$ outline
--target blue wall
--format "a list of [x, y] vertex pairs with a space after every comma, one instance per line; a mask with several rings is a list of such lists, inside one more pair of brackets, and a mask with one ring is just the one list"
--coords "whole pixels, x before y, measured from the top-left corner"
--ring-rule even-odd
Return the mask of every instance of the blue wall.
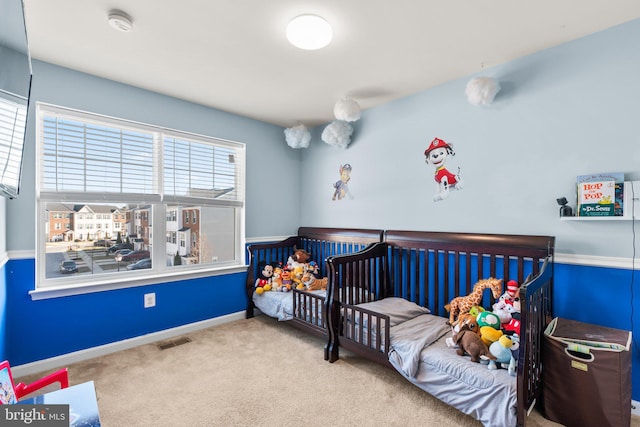
[[[640, 49], [627, 40], [640, 40], [640, 19], [611, 29], [486, 70], [482, 75], [495, 77], [503, 87], [490, 107], [471, 106], [464, 95], [468, 78], [451, 81], [434, 88], [364, 111], [347, 150], [341, 150], [318, 141], [321, 128], [316, 129], [310, 147], [302, 152], [303, 188], [307, 190], [301, 214], [306, 224], [353, 226], [377, 228], [555, 235], [557, 251], [568, 254], [631, 258], [633, 252], [630, 221], [588, 222], [559, 222], [556, 198], [566, 196], [572, 205], [576, 205], [576, 176], [583, 174], [605, 172], [624, 172], [626, 180], [640, 180], [640, 122], [637, 117], [640, 94]], [[455, 154], [446, 165], [452, 171], [460, 169], [464, 189], [454, 192], [444, 201], [434, 202], [435, 186], [433, 166], [425, 163], [424, 150], [436, 136], [454, 145]], [[354, 200], [332, 201], [333, 185], [339, 178], [339, 166], [346, 163], [353, 167], [349, 187]]]
[[7, 290], [5, 274], [6, 264], [0, 267], [0, 360], [7, 360], [9, 357], [7, 350], [7, 344], [8, 339], [7, 334], [7, 296]]
[[640, 325], [640, 305], [637, 300], [640, 295], [640, 271], [633, 271], [629, 269], [621, 269], [561, 264], [556, 264], [554, 272], [554, 289], [553, 308], [555, 316], [607, 327], [633, 331], [632, 354], [632, 372], [633, 400], [640, 400], [640, 351], [637, 332]]
[[[575, 195], [575, 175], [594, 172], [624, 172], [628, 179], [640, 180], [640, 122], [637, 118], [637, 101], [640, 97], [640, 50], [628, 40], [640, 40], [640, 21], [633, 22], [487, 70], [484, 74], [498, 78], [504, 87], [490, 108], [469, 106], [464, 96], [465, 78], [363, 112], [348, 150], [340, 150], [320, 142], [321, 127], [314, 129], [312, 145], [306, 150], [291, 150], [286, 146], [281, 128], [152, 93], [41, 62], [34, 61], [33, 109], [35, 100], [247, 143], [247, 189], [246, 236], [255, 239], [293, 234], [299, 225], [556, 235], [558, 252], [577, 261], [557, 264], [554, 303], [557, 316], [634, 331], [640, 307], [629, 269], [608, 267], [615, 260], [626, 262], [634, 255], [635, 237], [629, 221], [559, 222], [556, 197]], [[245, 302], [243, 273], [32, 302], [27, 292], [35, 288], [35, 114], [30, 114], [21, 197], [6, 202], [6, 246], [11, 259], [0, 273], [0, 326], [3, 330], [0, 353], [17, 365], [243, 310]], [[456, 154], [450, 166], [460, 168], [466, 187], [442, 202], [434, 203], [433, 169], [423, 161], [426, 145], [436, 136], [455, 144]], [[332, 201], [333, 183], [339, 179], [338, 167], [346, 162], [352, 164], [351, 200]], [[633, 351], [633, 398], [640, 401], [640, 352]], [[142, 294], [155, 291], [158, 303], [154, 309], [142, 309]], [[285, 189], [293, 203], [280, 203]], [[591, 266], [576, 265], [596, 259], [601, 260]]]
[[[6, 310], [11, 325], [6, 331], [6, 341], [11, 344], [7, 350], [7, 357], [13, 365], [23, 364], [175, 327], [242, 311], [246, 308], [246, 295], [244, 291], [245, 273], [211, 277], [72, 296], [32, 301], [28, 293], [33, 287], [34, 259], [10, 261], [7, 266], [8, 286], [7, 299], [10, 303]], [[156, 307], [143, 308], [143, 295], [149, 292], [156, 292]]]
[[[320, 142], [321, 127], [315, 129], [312, 144], [302, 153], [303, 185], [310, 195], [301, 206], [305, 224], [316, 226], [352, 226], [396, 229], [554, 235], [556, 239], [556, 253], [562, 262], [556, 269], [554, 308], [558, 316], [635, 332], [633, 359], [633, 398], [640, 401], [640, 351], [636, 351], [640, 337], [630, 315], [640, 313], [640, 281], [636, 280], [632, 292], [631, 267], [638, 241], [640, 221], [559, 221], [556, 198], [566, 196], [572, 205], [576, 204], [576, 176], [587, 173], [624, 172], [627, 180], [640, 180], [640, 123], [637, 104], [640, 97], [640, 48], [628, 40], [640, 40], [640, 19], [485, 70], [481, 75], [495, 77], [503, 87], [491, 106], [483, 107], [470, 106], [465, 96], [465, 87], [471, 76], [451, 81], [434, 88], [364, 111], [361, 120], [356, 122], [351, 144], [344, 151]], [[425, 163], [424, 150], [435, 136], [453, 144], [456, 153], [445, 166], [454, 171], [459, 167], [464, 186], [443, 201], [434, 202], [434, 167]], [[339, 178], [339, 166], [346, 163], [352, 164], [349, 187], [354, 199], [332, 201], [333, 185]]]
[[[233, 274], [73, 296], [32, 301], [28, 292], [35, 289], [36, 159], [35, 102], [42, 102], [245, 143], [247, 166], [245, 222], [247, 236], [280, 236], [294, 234], [298, 226], [299, 208], [296, 204], [273, 203], [273, 194], [270, 189], [282, 189], [284, 182], [293, 195], [300, 191], [299, 183], [291, 178], [300, 172], [300, 151], [290, 150], [284, 139], [283, 128], [220, 111], [42, 62], [34, 61], [34, 76], [26, 139], [22, 183], [19, 197], [0, 204], [0, 218], [7, 226], [0, 234], [0, 255], [6, 251], [11, 259], [5, 266], [0, 283], [0, 318], [4, 331], [0, 345], [1, 354], [15, 366], [71, 352], [242, 311], [247, 307], [244, 291], [246, 274]], [[156, 307], [143, 309], [143, 293], [156, 292]], [[263, 207], [269, 205], [268, 215]]]

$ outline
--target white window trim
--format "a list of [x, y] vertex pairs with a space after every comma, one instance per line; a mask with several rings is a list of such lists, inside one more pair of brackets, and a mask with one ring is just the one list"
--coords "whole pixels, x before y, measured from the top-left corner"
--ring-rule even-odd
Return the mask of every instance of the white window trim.
[[[206, 206], [221, 206], [236, 207], [235, 261], [225, 263], [188, 265], [167, 267], [161, 262], [156, 262], [153, 269], [128, 272], [125, 274], [111, 273], [89, 276], [66, 277], [62, 280], [46, 279], [46, 268], [41, 268], [39, 264], [46, 259], [45, 233], [46, 213], [42, 205], [47, 202], [103, 203], [108, 202], [122, 203], [127, 202], [128, 194], [116, 194], [112, 195], [83, 193], [74, 196], [67, 191], [65, 201], [55, 197], [55, 194], [41, 193], [40, 188], [41, 161], [40, 156], [36, 156], [36, 206], [38, 214], [36, 216], [36, 288], [29, 292], [33, 300], [51, 298], [141, 286], [179, 280], [188, 280], [205, 277], [246, 272], [245, 257], [245, 236], [246, 168], [239, 175], [240, 198], [238, 202], [221, 202], [217, 200], [209, 200]], [[36, 119], [36, 144], [39, 151], [42, 137], [40, 127], [42, 108], [48, 112], [61, 110], [82, 119], [87, 115], [104, 119], [105, 123], [115, 123], [118, 127], [127, 122], [139, 131], [138, 127], [150, 128], [166, 137], [175, 137], [196, 141], [201, 140], [208, 141], [213, 140], [232, 147], [242, 154], [243, 167], [246, 166], [246, 146], [242, 143], [149, 125], [42, 103], [38, 103]], [[155, 229], [166, 230], [166, 206], [174, 204], [177, 200], [184, 204], [202, 202], [202, 199], [165, 197], [160, 196], [159, 200], [152, 196], [147, 202], [153, 206], [152, 224]], [[164, 260], [166, 256], [166, 241], [164, 232], [157, 234], [163, 237], [152, 242], [153, 259]], [[158, 178], [161, 187], [163, 177], [161, 172]], [[160, 141], [158, 150], [163, 153]]]

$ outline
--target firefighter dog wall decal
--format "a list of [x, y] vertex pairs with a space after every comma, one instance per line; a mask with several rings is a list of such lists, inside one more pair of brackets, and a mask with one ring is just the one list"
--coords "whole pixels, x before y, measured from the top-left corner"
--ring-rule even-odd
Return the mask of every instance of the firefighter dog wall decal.
[[434, 201], [438, 201], [443, 200], [449, 196], [451, 189], [462, 190], [462, 182], [460, 178], [460, 169], [458, 166], [458, 172], [455, 174], [446, 169], [445, 164], [449, 159], [455, 155], [452, 145], [439, 138], [435, 138], [424, 152], [426, 163], [433, 165], [435, 169], [436, 192], [434, 196]]

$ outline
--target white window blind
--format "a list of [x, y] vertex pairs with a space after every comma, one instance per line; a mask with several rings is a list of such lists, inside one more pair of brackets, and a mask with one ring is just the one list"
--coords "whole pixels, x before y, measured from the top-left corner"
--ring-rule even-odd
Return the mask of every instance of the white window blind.
[[164, 200], [173, 201], [191, 199], [195, 202], [210, 204], [221, 204], [229, 206], [242, 206], [243, 192], [240, 178], [242, 170], [240, 150], [240, 145], [218, 140], [214, 143], [193, 139], [187, 140], [176, 137], [166, 136], [164, 140]]
[[124, 194], [135, 200], [152, 201], [160, 199], [157, 178], [157, 157], [154, 140], [154, 133], [145, 129], [134, 129], [104, 120], [101, 124], [78, 113], [78, 117], [48, 109], [41, 112], [41, 169], [40, 184], [41, 194], [54, 193], [59, 201], [61, 192], [73, 196], [74, 193], [93, 194], [117, 194], [119, 198]]
[[162, 201], [238, 207], [242, 207], [244, 200], [243, 176], [244, 170], [244, 145], [234, 142], [171, 131], [162, 128], [119, 120], [47, 105], [39, 104], [41, 153], [40, 182], [40, 197], [60, 201], [75, 199], [80, 192], [86, 198], [105, 200], [133, 200], [147, 202]]
[[14, 197], [18, 194], [22, 162], [24, 134], [25, 130], [26, 122], [27, 109], [26, 105], [17, 104], [7, 99], [0, 97], [0, 191], [10, 197]]

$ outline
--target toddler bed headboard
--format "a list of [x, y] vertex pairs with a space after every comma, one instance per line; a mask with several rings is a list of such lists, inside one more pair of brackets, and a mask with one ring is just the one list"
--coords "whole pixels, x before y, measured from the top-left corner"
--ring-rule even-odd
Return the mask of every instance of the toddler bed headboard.
[[[444, 306], [455, 297], [469, 295], [475, 283], [484, 278], [492, 277], [502, 279], [505, 291], [507, 281], [515, 280], [521, 285], [521, 343], [517, 370], [518, 426], [525, 425], [526, 415], [540, 397], [542, 389], [542, 360], [541, 353], [544, 329], [552, 317], [552, 285], [555, 236], [515, 235], [405, 231], [387, 230], [384, 239], [389, 251], [387, 295], [400, 296], [426, 307], [434, 314], [446, 317], [448, 314]], [[482, 306], [490, 307], [493, 302], [490, 292], [486, 292]]]
[[[469, 295], [478, 281], [491, 277], [502, 279], [505, 285], [508, 280], [515, 280], [521, 285], [521, 343], [517, 369], [518, 409], [518, 425], [524, 425], [527, 412], [541, 394], [541, 352], [544, 328], [552, 316], [551, 299], [555, 238], [551, 236], [538, 236], [387, 230], [384, 234], [384, 242], [356, 254], [331, 257], [329, 263], [329, 361], [338, 360], [338, 347], [344, 347], [372, 360], [390, 366], [387, 356], [381, 348], [371, 348], [341, 336], [341, 318], [339, 306], [344, 303], [353, 305], [392, 296], [403, 298], [430, 309], [433, 314], [441, 316], [445, 322], [449, 316], [444, 306], [456, 297]], [[489, 306], [494, 302], [486, 296], [482, 306]]]
[[262, 260], [268, 263], [286, 262], [296, 249], [303, 249], [310, 253], [312, 258], [318, 265], [321, 278], [327, 276], [326, 259], [331, 256], [356, 252], [375, 242], [381, 242], [383, 237], [383, 230], [373, 229], [338, 228], [306, 227], [299, 227], [297, 236], [292, 236], [278, 242], [252, 244], [247, 247], [249, 262], [247, 275], [246, 290], [248, 301], [246, 312], [246, 319], [254, 316], [254, 306], [252, 297], [256, 280], [260, 272], [258, 265]]
[[[406, 298], [430, 309], [433, 314], [447, 316], [444, 306], [455, 297], [469, 295], [479, 280], [491, 277], [502, 279], [505, 287], [508, 280], [516, 280], [519, 284], [523, 284], [528, 275], [537, 275], [545, 259], [549, 256], [553, 257], [555, 238], [550, 236], [510, 235], [464, 233], [408, 231], [388, 230], [383, 237], [389, 248], [389, 288], [385, 290], [392, 295]], [[488, 306], [493, 301], [486, 301], [483, 305]]]

